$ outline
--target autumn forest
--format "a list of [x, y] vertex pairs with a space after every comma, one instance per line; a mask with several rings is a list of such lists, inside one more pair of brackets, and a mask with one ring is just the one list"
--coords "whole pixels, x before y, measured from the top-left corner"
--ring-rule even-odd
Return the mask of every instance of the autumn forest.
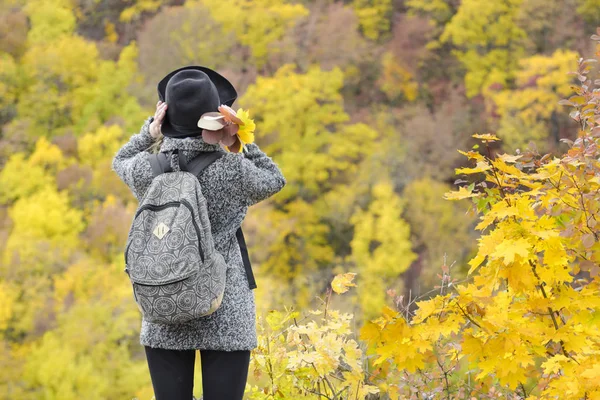
[[[288, 183], [278, 195], [249, 209], [244, 226], [257, 284], [256, 299], [259, 346], [253, 351], [245, 399], [600, 399], [600, 76], [600, 0], [1, 0], [0, 13], [0, 400], [151, 400], [154, 396], [139, 334], [141, 318], [124, 269], [123, 250], [138, 202], [110, 166], [115, 154], [155, 111], [158, 82], [167, 72], [188, 64], [212, 67], [231, 80], [240, 95], [234, 107], [244, 107], [256, 123], [256, 141], [281, 167]], [[196, 368], [195, 397], [202, 394], [200, 370]]]

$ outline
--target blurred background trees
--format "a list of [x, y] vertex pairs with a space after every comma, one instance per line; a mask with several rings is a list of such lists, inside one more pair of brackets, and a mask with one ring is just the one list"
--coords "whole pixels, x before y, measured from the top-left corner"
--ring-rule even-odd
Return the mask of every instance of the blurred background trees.
[[282, 304], [299, 308], [314, 307], [335, 273], [356, 271], [358, 288], [342, 300], [331, 299], [336, 307], [355, 314], [359, 323], [374, 317], [385, 304], [396, 308], [395, 296], [415, 297], [432, 289], [443, 266], [453, 264], [453, 276], [463, 277], [476, 248], [475, 218], [463, 205], [442, 200], [455, 181], [454, 170], [465, 161], [456, 150], [473, 147], [472, 132], [495, 131], [504, 140], [492, 150], [512, 152], [534, 146], [541, 152], [558, 153], [566, 149], [560, 139], [576, 137], [575, 123], [562, 113], [558, 101], [570, 92], [578, 57], [593, 53], [588, 38], [600, 22], [598, 0], [432, 0], [234, 0], [4, 0], [0, 5], [0, 353], [0, 399], [151, 398], [152, 392], [138, 338], [139, 317], [124, 273], [122, 252], [136, 201], [109, 167], [113, 154], [154, 110], [157, 83], [169, 70], [196, 63], [216, 69], [232, 80], [240, 92], [239, 105], [249, 109], [257, 124], [257, 142], [280, 164], [289, 182], [283, 193], [251, 210], [245, 223], [259, 285], [256, 295], [259, 315]]

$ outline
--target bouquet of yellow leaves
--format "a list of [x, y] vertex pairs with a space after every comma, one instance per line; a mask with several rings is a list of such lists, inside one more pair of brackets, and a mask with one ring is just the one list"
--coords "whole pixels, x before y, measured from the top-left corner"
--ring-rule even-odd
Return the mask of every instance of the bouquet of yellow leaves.
[[249, 118], [249, 112], [240, 108], [237, 112], [226, 105], [222, 105], [218, 108], [219, 112], [209, 112], [202, 115], [198, 122], [198, 127], [203, 128], [202, 137], [205, 142], [211, 144], [220, 144], [225, 147], [228, 151], [238, 153], [245, 149], [245, 144], [254, 143], [254, 136], [255, 124], [253, 120]]

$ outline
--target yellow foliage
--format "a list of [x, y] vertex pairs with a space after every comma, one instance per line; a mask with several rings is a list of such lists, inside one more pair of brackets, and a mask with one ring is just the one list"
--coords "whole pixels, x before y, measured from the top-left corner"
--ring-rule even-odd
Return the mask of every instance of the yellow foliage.
[[292, 196], [298, 190], [310, 193], [321, 193], [330, 186], [330, 179], [341, 173], [351, 172], [357, 160], [368, 154], [374, 146], [373, 141], [377, 133], [364, 124], [345, 124], [350, 117], [344, 112], [341, 96], [339, 92], [343, 84], [343, 73], [338, 69], [323, 71], [317, 67], [313, 67], [305, 74], [294, 73], [294, 65], [286, 65], [278, 70], [272, 78], [259, 77], [254, 85], [249, 87], [241, 102], [254, 110], [255, 118], [261, 129], [261, 135], [270, 144], [265, 148], [269, 152], [275, 154], [281, 165], [288, 184], [282, 197]]
[[[29, 48], [22, 61], [25, 72], [29, 79], [54, 84], [56, 80], [72, 89], [91, 83], [97, 72], [98, 60], [98, 51], [94, 43], [77, 36], [65, 36], [58, 37], [50, 46], [40, 44]], [[40, 108], [38, 104], [29, 112], [39, 112]]]
[[44, 137], [41, 137], [36, 143], [35, 149], [28, 161], [31, 165], [39, 165], [46, 169], [55, 173], [66, 165], [62, 152], [56, 145], [52, 144]]
[[469, 98], [481, 93], [485, 95], [489, 92], [489, 87], [493, 84], [505, 84], [513, 77], [513, 71], [517, 68], [518, 62], [524, 51], [524, 45], [522, 41], [526, 36], [524, 30], [517, 25], [517, 20], [520, 6], [523, 0], [490, 1], [482, 2], [478, 0], [463, 0], [456, 13], [445, 27], [440, 39], [442, 43], [447, 42], [453, 43], [457, 48], [454, 54], [467, 70], [465, 77], [465, 84]]
[[116, 31], [115, 26], [112, 22], [106, 21], [105, 24], [105, 32], [106, 40], [111, 43], [116, 43], [118, 39], [118, 34]]
[[94, 168], [101, 162], [113, 158], [119, 148], [120, 148], [123, 135], [123, 131], [121, 127], [117, 125], [112, 125], [108, 126], [101, 126], [95, 132], [86, 134], [80, 137], [77, 142], [78, 157], [81, 164], [88, 165]]
[[356, 274], [354, 273], [347, 273], [341, 274], [335, 276], [331, 284], [332, 290], [336, 293], [340, 294], [344, 293], [348, 291], [350, 287], [357, 285], [352, 282]]
[[[576, 204], [595, 216], [600, 210], [595, 192], [600, 189], [600, 181], [595, 179], [597, 164], [584, 161], [597, 156], [596, 142], [579, 140], [561, 161], [549, 160], [530, 170], [520, 156], [500, 155], [497, 159], [478, 158], [479, 170], [488, 186], [485, 190], [473, 183], [468, 191], [478, 195], [474, 202], [486, 201], [477, 229], [489, 229], [478, 241], [478, 253], [469, 263], [471, 280], [464, 284], [445, 286], [450, 292], [419, 303], [414, 315], [402, 315], [384, 308], [383, 316], [364, 326], [361, 337], [370, 343], [370, 352], [378, 356], [373, 364], [382, 366], [382, 376], [378, 380], [380, 387], [396, 384], [398, 393], [410, 393], [413, 389], [428, 392], [427, 383], [414, 376], [398, 385], [398, 374], [415, 372], [416, 368], [427, 372], [429, 379], [436, 379], [437, 374], [466, 369], [485, 391], [497, 386], [513, 392], [526, 389], [537, 398], [583, 398], [600, 392], [595, 365], [599, 352], [600, 271], [592, 269], [599, 260], [595, 254], [594, 228], [582, 221], [589, 219]], [[585, 268], [591, 272], [590, 276], [576, 281], [573, 276]], [[488, 141], [488, 136], [480, 135], [478, 139]], [[447, 380], [443, 390], [451, 390]], [[544, 372], [546, 381], [539, 383]], [[579, 150], [587, 145], [587, 151]]]
[[134, 4], [124, 9], [121, 13], [118, 19], [122, 22], [130, 22], [140, 17], [141, 14], [145, 12], [152, 12], [157, 10], [162, 4], [162, 0], [132, 0]]
[[[28, 196], [43, 188], [52, 186], [54, 183], [54, 177], [46, 172], [42, 165], [32, 165], [27, 162], [23, 153], [18, 153], [11, 156], [0, 173], [0, 202], [4, 203], [8, 203], [23, 197]], [[25, 166], [27, 167], [28, 175], [28, 179], [23, 179], [22, 172]]]
[[74, 4], [72, 0], [28, 0], [26, 4], [25, 9], [31, 22], [31, 28], [28, 33], [28, 41], [33, 44], [46, 44], [59, 38], [73, 33], [76, 25], [76, 20], [73, 12]]
[[402, 202], [395, 193], [390, 183], [378, 183], [372, 190], [373, 200], [367, 210], [359, 210], [351, 217], [351, 222], [354, 226], [354, 236], [350, 244], [352, 249], [352, 257], [359, 273], [358, 300], [361, 306], [362, 314], [368, 318], [373, 316], [385, 303], [386, 287], [392, 279], [397, 277], [408, 268], [416, 256], [411, 250], [410, 233], [409, 226], [401, 217], [403, 207]]
[[410, 102], [414, 101], [417, 97], [418, 93], [418, 83], [413, 79], [412, 74], [400, 65], [397, 60], [391, 52], [387, 52], [382, 57], [383, 70], [380, 85], [383, 92], [387, 95], [391, 101], [401, 95]]
[[[475, 149], [461, 152], [474, 164], [455, 170], [473, 182], [445, 196], [451, 200], [469, 199], [479, 213], [477, 251], [467, 264], [469, 276], [459, 283], [444, 264], [440, 294], [407, 307], [396, 298], [395, 310], [386, 306], [385, 292], [416, 258], [411, 249], [417, 248], [424, 269], [439, 264], [440, 252], [450, 247], [459, 267], [469, 248], [463, 229], [472, 220], [458, 216], [460, 203], [440, 203], [445, 186], [427, 179], [410, 182], [411, 176], [397, 176], [396, 156], [408, 147], [398, 139], [395, 123], [378, 123], [374, 130], [369, 109], [375, 96], [364, 89], [375, 82], [391, 103], [401, 97], [414, 102], [422, 86], [430, 107], [438, 107], [440, 88], [462, 71], [443, 61], [435, 78], [417, 83], [399, 55], [415, 50], [402, 40], [377, 45], [390, 32], [395, 10], [391, 0], [352, 0], [364, 36], [375, 42], [365, 57], [384, 53], [379, 63], [369, 66], [369, 59], [338, 69], [340, 56], [327, 54], [327, 64], [311, 65], [323, 49], [319, 40], [325, 14], [355, 30], [353, 14], [336, 15], [331, 2], [293, 2], [286, 0], [188, 0], [183, 8], [171, 8], [161, 0], [129, 0], [116, 12], [100, 18], [100, 32], [90, 32], [87, 11], [105, 7], [97, 1], [49, 0], [9, 0], [0, 6], [1, 33], [0, 70], [0, 165], [0, 238], [5, 242], [0, 263], [0, 399], [150, 399], [152, 386], [138, 343], [139, 315], [122, 269], [123, 222], [130, 219], [136, 202], [110, 169], [110, 160], [128, 132], [133, 132], [147, 113], [137, 101], [147, 86], [138, 70], [138, 47], [134, 40], [120, 49], [115, 23], [135, 30], [141, 20], [165, 6], [164, 17], [178, 22], [183, 9], [203, 16], [213, 35], [187, 35], [198, 29], [194, 18], [182, 19], [182, 28], [169, 40], [190, 39], [177, 50], [188, 61], [214, 60], [241, 88], [250, 85], [240, 102], [251, 108], [260, 128], [261, 146], [281, 165], [288, 182], [284, 193], [251, 213], [251, 241], [272, 302], [307, 306], [327, 275], [347, 267], [360, 273], [356, 290], [360, 311], [356, 317], [330, 308], [330, 301], [344, 301], [328, 292], [322, 310], [271, 312], [258, 316], [259, 346], [254, 352], [247, 397], [254, 399], [312, 398], [363, 399], [376, 392], [393, 399], [419, 397], [493, 398], [524, 394], [529, 398], [600, 398], [600, 275], [598, 139], [589, 132], [597, 125], [596, 98], [591, 91], [572, 97], [568, 103], [582, 112], [580, 139], [560, 158], [540, 160], [530, 153], [498, 154], [492, 160]], [[577, 56], [549, 36], [554, 54], [523, 58], [530, 28], [523, 29], [524, 0], [482, 1], [408, 0], [402, 4], [412, 14], [427, 15], [434, 29], [407, 30], [436, 37], [443, 32], [432, 59], [447, 57], [452, 50], [465, 71], [467, 96], [484, 95], [488, 110], [500, 116], [498, 133], [510, 147], [545, 138], [559, 99], [569, 94]], [[589, 22], [597, 20], [597, 0], [577, 0], [579, 13]], [[344, 292], [354, 285], [352, 272], [336, 276], [331, 291]], [[364, 318], [374, 318], [361, 329], [362, 344], [354, 336], [355, 325]], [[497, 148], [498, 136], [486, 134], [473, 137]], [[77, 158], [68, 141], [66, 134], [77, 136]], [[302, 57], [302, 69], [292, 65], [277, 66]], [[11, 37], [21, 18], [27, 26]], [[104, 34], [104, 41], [95, 42], [87, 38]], [[403, 188], [403, 201], [393, 189]], [[392, 175], [393, 185], [380, 177]], [[74, 184], [83, 175], [87, 184]]]
[[10, 283], [5, 281], [0, 281], [0, 332], [6, 330], [9, 325], [9, 323], [14, 314], [14, 304], [18, 295], [18, 291], [16, 287]]
[[52, 249], [58, 251], [65, 256], [80, 246], [79, 235], [84, 228], [83, 215], [82, 211], [70, 206], [67, 192], [59, 192], [49, 187], [37, 192], [28, 197], [20, 198], [8, 212], [13, 222], [13, 228], [6, 245], [5, 252], [5, 263], [10, 264], [12, 259], [29, 260], [38, 259], [42, 256], [40, 243], [48, 243]]
[[402, 369], [406, 369], [409, 373], [414, 373], [420, 368], [424, 368], [426, 359], [431, 357], [433, 348], [431, 343], [416, 337], [416, 331], [410, 326], [407, 323], [401, 315], [386, 307], [383, 312], [383, 316], [365, 325], [361, 332], [360, 338], [368, 343], [375, 352], [378, 357], [373, 361], [374, 366], [380, 366], [383, 364], [392, 363]]
[[254, 120], [249, 117], [249, 110], [243, 110], [241, 107], [236, 113], [237, 117], [242, 121], [239, 128], [238, 135], [241, 141], [245, 144], [254, 143], [254, 135], [255, 125]]
[[531, 141], [541, 144], [548, 136], [549, 125], [556, 122], [551, 122], [552, 114], [561, 109], [558, 101], [569, 94], [571, 90], [572, 78], [568, 73], [576, 68], [577, 56], [575, 52], [563, 50], [557, 50], [550, 56], [537, 55], [520, 60], [519, 69], [515, 72], [516, 84], [516, 89], [507, 89], [491, 94], [491, 99], [500, 118], [500, 125], [498, 133], [507, 143], [512, 148], [522, 147]]
[[[265, 150], [274, 157], [282, 168], [287, 184], [277, 201], [286, 204], [267, 214], [268, 224], [261, 223], [259, 237], [267, 236], [269, 245], [260, 247], [268, 256], [263, 265], [265, 269], [290, 282], [293, 288], [290, 293], [294, 299], [298, 298], [301, 304], [306, 304], [308, 299], [310, 275], [333, 260], [334, 252], [328, 239], [329, 227], [324, 221], [328, 212], [333, 212], [333, 203], [324, 200], [329, 192], [353, 184], [360, 169], [360, 163], [375, 149], [377, 133], [365, 124], [347, 124], [349, 117], [345, 112], [339, 92], [343, 83], [343, 73], [338, 69], [323, 71], [317, 67], [310, 68], [305, 74], [296, 73], [293, 65], [286, 65], [278, 70], [273, 77], [259, 77], [254, 85], [249, 87], [241, 102], [253, 110]], [[359, 192], [351, 192], [351, 196], [343, 198], [351, 209], [352, 200]], [[332, 193], [331, 200], [335, 199], [340, 193]]]
[[136, 389], [148, 383], [149, 379], [146, 365], [132, 360], [127, 344], [116, 345], [112, 344], [130, 338], [137, 327], [137, 315], [133, 313], [120, 313], [115, 315], [113, 305], [99, 302], [81, 302], [60, 316], [57, 329], [47, 333], [37, 342], [31, 345], [25, 365], [23, 379], [26, 385], [38, 389], [46, 399], [73, 399], [85, 397], [90, 399], [123, 398], [130, 397]]
[[355, 10], [359, 20], [359, 23], [364, 35], [371, 40], [377, 40], [384, 34], [390, 31], [390, 18], [392, 11], [392, 0], [353, 0], [352, 4]]
[[[26, 160], [23, 153], [18, 153], [11, 156], [0, 173], [0, 203], [8, 203], [23, 197], [29, 196], [42, 189], [54, 186], [55, 179], [54, 175], [68, 164], [58, 146], [51, 144], [45, 137], [41, 137], [36, 143], [33, 153]], [[22, 171], [27, 170], [27, 179], [23, 179]]]
[[496, 135], [487, 133], [489, 134], [475, 134], [471, 136], [477, 139], [483, 140], [484, 142], [489, 141], [491, 142], [500, 140]]
[[[48, 324], [52, 317], [52, 308], [49, 303], [50, 297], [52, 291], [51, 280], [48, 276], [55, 261], [53, 254], [45, 252], [43, 260], [27, 260], [26, 267], [21, 263], [13, 262], [12, 264], [2, 265], [2, 275], [7, 277], [7, 282], [14, 287], [16, 296], [13, 303], [13, 315], [17, 317], [11, 320], [10, 329], [11, 335], [22, 335], [23, 338], [27, 338], [37, 335], [36, 328]], [[23, 344], [23, 340], [13, 344]], [[42, 270], [45, 266], [46, 270]], [[20, 360], [25, 360], [26, 357]]]
[[448, 192], [444, 194], [444, 198], [448, 200], [460, 200], [473, 197], [477, 197], [480, 195], [477, 193], [473, 192], [467, 188], [463, 186], [464, 187], [460, 187], [457, 191], [454, 191]]
[[332, 261], [334, 255], [331, 247], [327, 240], [328, 228], [319, 218], [310, 204], [298, 199], [286, 205], [282, 211], [275, 211], [270, 212], [270, 222], [259, 229], [266, 229], [265, 235], [274, 235], [270, 244], [267, 248], [261, 247], [261, 251], [269, 256], [261, 265], [261, 269], [286, 281], [290, 287], [284, 293], [289, 303], [292, 298], [299, 306], [305, 306], [309, 300], [310, 287], [307, 283], [309, 274], [316, 271], [320, 265], [325, 265]]
[[53, 128], [65, 126], [70, 122], [69, 111], [72, 107], [82, 107], [80, 103], [75, 103], [77, 88], [91, 85], [97, 72], [98, 59], [98, 51], [95, 45], [77, 36], [64, 35], [53, 41], [52, 46], [41, 44], [30, 47], [25, 54], [21, 62], [23, 74], [29, 84], [21, 95], [17, 107], [20, 118], [27, 118], [32, 122], [28, 130], [29, 136], [47, 136], [58, 133]]
[[[99, 265], [96, 259], [84, 258], [55, 276], [51, 285], [53, 289], [43, 301], [52, 307], [45, 312], [56, 316], [53, 329], [26, 345], [25, 367], [22, 379], [26, 387], [34, 388], [46, 398], [55, 399], [74, 399], [83, 397], [97, 399], [130, 397], [137, 391], [150, 383], [146, 364], [133, 359], [128, 343], [135, 342], [139, 326], [139, 313], [134, 303], [129, 282], [123, 278], [121, 266], [115, 265]], [[39, 287], [32, 292], [23, 294], [29, 298], [26, 304], [34, 309], [41, 306], [31, 301], [31, 295], [41, 291]], [[89, 393], [90, 387], [94, 387], [93, 393]]]
[[9, 212], [14, 224], [12, 234], [17, 235], [22, 234], [41, 239], [48, 239], [59, 242], [64, 246], [70, 243], [74, 246], [77, 242], [77, 237], [83, 228], [82, 217], [81, 211], [70, 207], [68, 196], [66, 192], [60, 192], [50, 189], [46, 189], [27, 198], [20, 199]]
[[[21, 65], [26, 85], [17, 105], [19, 117], [29, 122], [27, 133], [32, 136], [50, 136], [74, 130], [78, 133], [93, 131], [109, 119], [120, 116], [128, 121], [127, 129], [132, 129], [132, 121], [145, 117], [136, 99], [122, 90], [133, 81], [138, 80], [136, 63], [137, 47], [134, 41], [123, 49], [117, 62], [101, 60], [95, 44], [77, 36], [64, 35], [55, 39], [51, 45], [41, 44], [30, 47], [22, 58]], [[134, 127], [139, 128], [138, 123], [133, 123]]]
[[133, 95], [126, 93], [123, 89], [134, 83], [140, 83], [141, 79], [137, 66], [138, 48], [136, 42], [133, 41], [122, 49], [116, 62], [109, 60], [99, 62], [97, 73], [93, 84], [86, 85], [79, 87], [73, 93], [75, 97], [72, 113], [74, 126], [77, 133], [82, 133], [94, 131], [107, 121], [115, 118], [119, 118], [125, 121], [124, 131], [129, 132], [139, 129], [139, 121], [147, 117], [147, 111], [142, 110], [137, 100]]
[[[286, 0], [236, 0], [225, 2], [221, 0], [196, 0], [207, 7], [213, 19], [221, 23], [226, 31], [233, 31], [240, 43], [250, 48], [254, 62], [259, 68], [263, 66], [270, 55], [280, 51], [276, 44], [288, 30], [294, 27], [300, 18], [308, 15], [308, 11], [302, 4], [291, 4]], [[196, 2], [186, 2], [192, 5]]]
[[600, 0], [577, 0], [576, 3], [578, 4], [577, 11], [586, 21], [590, 23], [595, 24], [600, 20], [600, 16], [599, 12], [600, 8]]
[[329, 309], [326, 304], [324, 310], [310, 310], [302, 318], [299, 312], [286, 310], [282, 312], [273, 310], [269, 312], [266, 318], [259, 317], [257, 324], [259, 335], [259, 343], [253, 354], [250, 367], [257, 384], [251, 386], [248, 394], [250, 399], [276, 399], [304, 397], [313, 398], [338, 394], [348, 399], [356, 398], [363, 399], [368, 395], [379, 392], [378, 387], [364, 383], [363, 353], [356, 340], [351, 337], [351, 329], [352, 315]]
[[464, 264], [469, 258], [476, 247], [474, 238], [478, 236], [471, 231], [475, 217], [470, 213], [466, 213], [464, 205], [456, 202], [443, 201], [443, 195], [449, 189], [448, 185], [430, 178], [423, 178], [409, 183], [403, 190], [402, 197], [406, 203], [406, 208], [403, 215], [411, 227], [411, 241], [413, 248], [419, 249], [419, 262], [423, 265], [416, 288], [433, 287], [440, 282], [439, 274], [444, 272], [444, 265], [448, 268], [452, 267], [452, 272], [455, 278], [461, 279], [464, 271]]
[[441, 24], [447, 22], [452, 15], [452, 9], [446, 0], [407, 0], [406, 5], [409, 9], [409, 13], [413, 15], [425, 14], [429, 16], [434, 24]]
[[8, 106], [12, 105], [16, 98], [17, 94], [17, 64], [11, 55], [0, 51], [0, 110]]

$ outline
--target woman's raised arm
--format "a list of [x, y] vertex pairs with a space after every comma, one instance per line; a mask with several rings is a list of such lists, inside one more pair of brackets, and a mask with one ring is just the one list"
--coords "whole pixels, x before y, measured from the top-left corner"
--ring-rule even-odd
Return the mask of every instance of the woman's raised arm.
[[153, 176], [151, 166], [148, 160], [149, 149], [160, 134], [160, 128], [165, 116], [167, 105], [166, 103], [159, 101], [156, 106], [155, 116], [147, 118], [141, 128], [139, 133], [132, 135], [129, 141], [118, 151], [113, 160], [112, 164], [112, 168], [118, 175], [129, 187], [138, 200], [142, 198], [152, 181]]
[[247, 198], [247, 205], [250, 206], [268, 198], [280, 191], [285, 186], [286, 181], [281, 171], [276, 163], [260, 149], [258, 145], [252, 143], [246, 145], [248, 151], [244, 155], [241, 165], [241, 182], [243, 191]]
[[142, 126], [139, 133], [132, 135], [129, 141], [118, 150], [112, 162], [112, 168], [117, 174], [129, 187], [137, 199], [141, 199], [152, 180], [152, 169], [148, 159], [149, 150], [154, 142], [154, 138], [149, 134], [149, 128], [152, 118], [148, 118]]

